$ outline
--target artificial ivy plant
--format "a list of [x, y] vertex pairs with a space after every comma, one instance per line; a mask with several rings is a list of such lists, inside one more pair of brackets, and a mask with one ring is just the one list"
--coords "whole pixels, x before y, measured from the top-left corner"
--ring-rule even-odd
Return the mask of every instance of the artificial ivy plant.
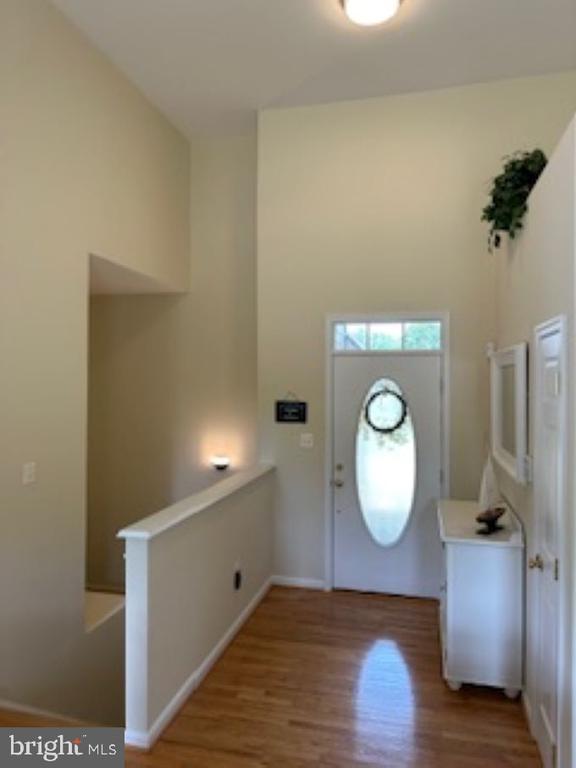
[[483, 209], [482, 220], [490, 222], [489, 241], [489, 249], [499, 248], [501, 243], [501, 233], [506, 232], [512, 240], [523, 227], [523, 218], [528, 209], [527, 199], [547, 163], [547, 159], [543, 151], [539, 149], [529, 151], [519, 151], [505, 158], [503, 170], [493, 181], [490, 203]]

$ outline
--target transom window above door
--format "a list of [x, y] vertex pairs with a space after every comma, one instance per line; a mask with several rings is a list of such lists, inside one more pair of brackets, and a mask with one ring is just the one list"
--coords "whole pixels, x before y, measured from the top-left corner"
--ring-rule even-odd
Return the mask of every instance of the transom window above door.
[[349, 322], [335, 324], [333, 342], [335, 351], [357, 352], [370, 351], [389, 351], [442, 350], [442, 322], [437, 320], [410, 320], [408, 321]]

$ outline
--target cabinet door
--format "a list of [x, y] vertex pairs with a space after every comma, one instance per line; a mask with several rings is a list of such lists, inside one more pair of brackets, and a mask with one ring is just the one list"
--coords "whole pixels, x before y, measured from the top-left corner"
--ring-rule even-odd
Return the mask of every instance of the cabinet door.
[[461, 544], [450, 548], [448, 563], [449, 572], [448, 593], [449, 670], [451, 678], [459, 681], [513, 689], [521, 687], [522, 661], [522, 623], [521, 550], [516, 548]]

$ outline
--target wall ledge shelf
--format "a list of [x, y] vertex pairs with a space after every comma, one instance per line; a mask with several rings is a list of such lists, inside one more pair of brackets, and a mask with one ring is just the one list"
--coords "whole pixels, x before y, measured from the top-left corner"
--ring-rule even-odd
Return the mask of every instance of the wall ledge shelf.
[[84, 615], [85, 632], [89, 633], [95, 630], [115, 615], [124, 609], [125, 605], [125, 598], [123, 594], [85, 590]]

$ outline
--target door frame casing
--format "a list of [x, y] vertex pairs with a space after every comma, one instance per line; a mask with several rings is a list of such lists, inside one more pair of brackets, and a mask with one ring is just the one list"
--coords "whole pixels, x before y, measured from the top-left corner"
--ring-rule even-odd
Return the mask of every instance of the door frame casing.
[[[325, 558], [324, 589], [330, 592], [334, 587], [334, 542], [333, 489], [331, 484], [334, 460], [334, 429], [333, 418], [334, 396], [334, 372], [333, 359], [335, 355], [333, 347], [334, 327], [337, 323], [348, 323], [430, 321], [442, 322], [442, 348], [431, 352], [441, 357], [442, 385], [441, 401], [442, 419], [441, 423], [442, 441], [441, 451], [442, 473], [441, 492], [444, 497], [450, 496], [450, 312], [442, 310], [438, 311], [354, 313], [332, 313], [326, 316], [325, 329], [325, 440], [324, 499]], [[349, 355], [387, 356], [430, 354], [431, 351], [418, 351], [384, 350], [378, 351], [353, 352]]]
[[[569, 495], [567, 466], [569, 457], [568, 424], [569, 382], [568, 323], [565, 314], [552, 318], [534, 327], [533, 336], [533, 368], [530, 377], [534, 393], [531, 412], [533, 419], [533, 438], [532, 453], [534, 457], [537, 437], [535, 411], [538, 402], [540, 386], [539, 379], [537, 375], [539, 360], [538, 352], [540, 339], [556, 330], [560, 335], [559, 353], [561, 364], [560, 409], [560, 436], [562, 456], [560, 463], [560, 473], [559, 502], [560, 517], [557, 522], [559, 533], [568, 530], [568, 511]], [[569, 756], [571, 749], [566, 731], [567, 711], [567, 692], [563, 693], [561, 683], [563, 679], [571, 679], [571, 668], [570, 661], [572, 634], [569, 618], [572, 612], [572, 595], [570, 587], [570, 569], [572, 561], [571, 536], [562, 536], [559, 541], [558, 554], [560, 559], [557, 627], [558, 633], [557, 658], [558, 662], [557, 677], [557, 766], [563, 766], [565, 757]], [[530, 699], [530, 691], [525, 690], [523, 697], [531, 731], [535, 735], [535, 702]], [[533, 504], [532, 534], [534, 543], [539, 532], [536, 517], [535, 483], [532, 488]], [[534, 646], [534, 621], [526, 619], [527, 645]], [[572, 686], [566, 686], [570, 693]], [[534, 659], [527, 657], [527, 662]], [[537, 612], [536, 622], [539, 616]]]

